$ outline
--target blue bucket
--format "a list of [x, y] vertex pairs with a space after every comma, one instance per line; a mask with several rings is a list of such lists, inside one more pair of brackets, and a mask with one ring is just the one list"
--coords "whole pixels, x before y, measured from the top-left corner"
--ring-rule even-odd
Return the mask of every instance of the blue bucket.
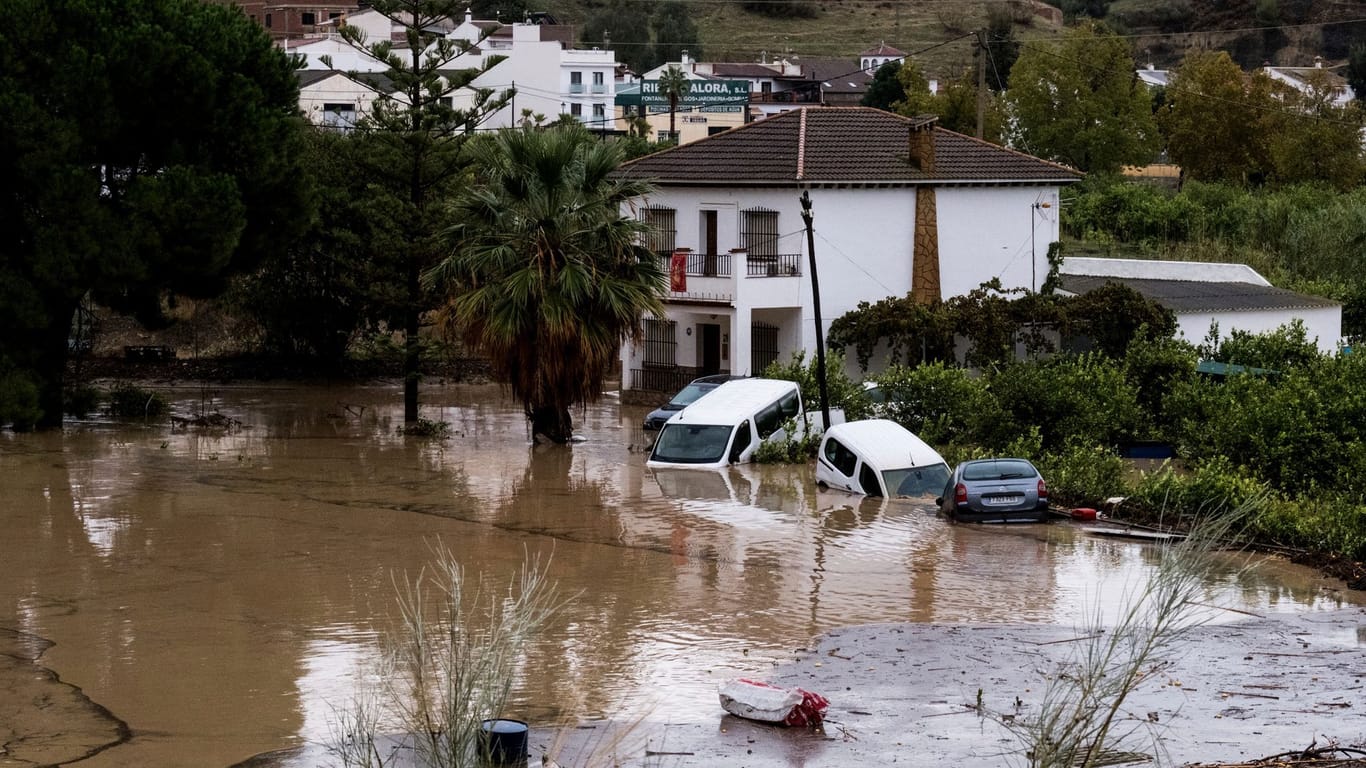
[[518, 720], [504, 719], [483, 720], [481, 727], [481, 748], [491, 764], [500, 766], [509, 765], [525, 765], [528, 753], [529, 729], [527, 723]]

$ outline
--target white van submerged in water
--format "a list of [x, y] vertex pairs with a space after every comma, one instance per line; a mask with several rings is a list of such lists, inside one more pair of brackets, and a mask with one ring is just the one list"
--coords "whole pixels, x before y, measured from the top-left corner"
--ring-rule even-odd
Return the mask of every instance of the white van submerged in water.
[[941, 492], [951, 473], [943, 457], [917, 436], [897, 423], [886, 419], [870, 419], [837, 424], [826, 431], [817, 455], [816, 478], [818, 485], [869, 496], [933, 496]]
[[798, 385], [793, 381], [754, 378], [730, 381], [720, 385], [670, 418], [663, 427], [654, 443], [647, 465], [652, 468], [716, 468], [748, 462], [763, 440], [783, 440], [789, 435], [782, 428], [785, 420], [794, 419], [799, 433], [804, 429], [804, 413]]

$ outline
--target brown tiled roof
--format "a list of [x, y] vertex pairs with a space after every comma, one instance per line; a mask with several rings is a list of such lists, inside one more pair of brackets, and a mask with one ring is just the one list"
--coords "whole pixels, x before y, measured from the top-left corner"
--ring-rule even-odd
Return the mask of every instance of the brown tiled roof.
[[1072, 169], [937, 127], [934, 128], [935, 172], [927, 175], [909, 162], [909, 129], [918, 121], [876, 109], [860, 107], [815, 107], [792, 110], [688, 144], [666, 150], [623, 164], [620, 174], [648, 178], [662, 184], [784, 184], [801, 182], [854, 184], [873, 183], [1071, 183], [1083, 177]]
[[865, 50], [858, 55], [863, 56], [892, 56], [903, 57], [907, 55], [905, 52], [887, 45], [883, 42], [876, 47]]

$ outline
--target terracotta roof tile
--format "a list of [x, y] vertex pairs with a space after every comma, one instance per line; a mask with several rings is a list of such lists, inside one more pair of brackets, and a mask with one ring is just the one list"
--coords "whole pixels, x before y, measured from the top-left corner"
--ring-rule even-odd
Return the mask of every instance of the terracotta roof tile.
[[662, 184], [777, 184], [803, 182], [822, 183], [1008, 183], [1016, 182], [1067, 183], [1080, 180], [1083, 175], [1072, 169], [937, 127], [933, 129], [936, 160], [936, 173], [925, 174], [909, 162], [909, 130], [916, 120], [865, 107], [815, 107], [792, 110], [694, 142], [625, 163], [620, 172], [633, 177], [646, 177]]

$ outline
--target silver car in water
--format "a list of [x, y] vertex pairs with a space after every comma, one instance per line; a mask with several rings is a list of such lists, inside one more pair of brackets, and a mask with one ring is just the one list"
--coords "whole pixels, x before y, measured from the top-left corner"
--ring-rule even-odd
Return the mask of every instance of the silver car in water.
[[1049, 518], [1049, 497], [1046, 482], [1029, 460], [1018, 458], [992, 458], [961, 462], [955, 469], [937, 503], [944, 514], [956, 520], [972, 522], [1040, 522]]

